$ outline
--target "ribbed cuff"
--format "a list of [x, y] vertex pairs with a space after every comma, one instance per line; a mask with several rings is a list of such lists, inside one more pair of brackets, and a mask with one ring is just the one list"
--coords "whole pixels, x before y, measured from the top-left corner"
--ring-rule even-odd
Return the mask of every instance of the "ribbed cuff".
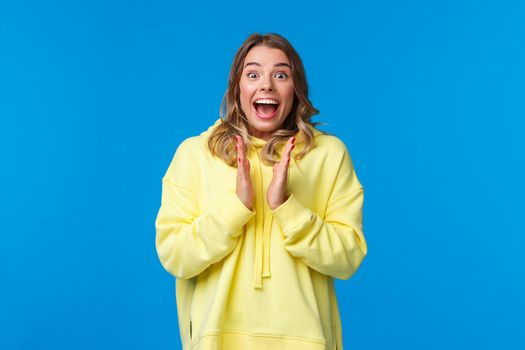
[[229, 230], [229, 234], [234, 237], [240, 234], [240, 229], [249, 221], [256, 215], [255, 211], [252, 211], [246, 207], [240, 199], [235, 192], [230, 192], [223, 196], [219, 209], [219, 213], [225, 225]]
[[299, 225], [305, 221], [312, 213], [310, 209], [302, 204], [293, 194], [290, 194], [289, 198], [283, 203], [278, 207], [271, 211], [277, 221], [281, 227], [285, 236], [289, 236], [286, 234], [291, 230]]

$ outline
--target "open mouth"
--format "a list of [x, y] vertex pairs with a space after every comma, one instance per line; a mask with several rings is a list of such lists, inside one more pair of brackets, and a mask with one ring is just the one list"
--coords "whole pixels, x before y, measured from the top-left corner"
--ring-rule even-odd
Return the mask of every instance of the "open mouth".
[[253, 101], [253, 106], [256, 112], [257, 116], [261, 117], [259, 118], [267, 119], [271, 118], [275, 116], [279, 107], [279, 103], [271, 102], [273, 103], [267, 102], [263, 102], [255, 101], [254, 103]]

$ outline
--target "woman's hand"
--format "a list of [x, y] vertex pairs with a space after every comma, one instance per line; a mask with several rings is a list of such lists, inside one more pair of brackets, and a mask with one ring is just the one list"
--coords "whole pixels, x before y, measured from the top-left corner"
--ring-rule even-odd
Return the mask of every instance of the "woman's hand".
[[252, 207], [254, 196], [253, 188], [251, 183], [250, 176], [250, 164], [248, 159], [246, 156], [247, 148], [240, 135], [235, 135], [236, 142], [235, 146], [237, 150], [237, 160], [238, 164], [236, 190], [237, 195], [246, 207], [253, 211], [253, 207]]
[[267, 201], [271, 209], [273, 210], [278, 207], [285, 202], [288, 198], [287, 189], [286, 189], [288, 174], [288, 167], [290, 160], [291, 151], [295, 146], [295, 141], [296, 139], [295, 136], [290, 138], [286, 144], [283, 149], [283, 154], [280, 162], [275, 164], [273, 167], [273, 177], [267, 191]]

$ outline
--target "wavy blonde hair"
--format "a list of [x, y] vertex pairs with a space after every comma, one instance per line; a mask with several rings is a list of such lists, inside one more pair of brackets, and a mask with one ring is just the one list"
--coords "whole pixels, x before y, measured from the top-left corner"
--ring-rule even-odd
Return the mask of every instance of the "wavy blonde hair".
[[[220, 158], [233, 167], [237, 167], [237, 152], [235, 148], [234, 136], [239, 134], [250, 148], [249, 129], [249, 123], [240, 106], [240, 82], [244, 60], [250, 50], [256, 46], [263, 46], [280, 49], [284, 52], [290, 61], [294, 92], [294, 100], [291, 110], [280, 129], [275, 131], [262, 149], [261, 154], [264, 163], [271, 166], [279, 161], [279, 156], [278, 148], [286, 143], [290, 137], [296, 135], [299, 130], [303, 135], [304, 145], [303, 150], [295, 155], [295, 159], [302, 159], [315, 145], [315, 140], [313, 132], [309, 127], [315, 128], [315, 126], [323, 123], [310, 121], [311, 117], [319, 112], [308, 99], [308, 86], [305, 72], [301, 58], [289, 42], [283, 37], [275, 33], [262, 34], [252, 33], [244, 42], [236, 52], [229, 74], [228, 87], [221, 102], [220, 113], [221, 123], [214, 129], [208, 139], [207, 145], [212, 155]], [[329, 133], [319, 130], [323, 134]]]

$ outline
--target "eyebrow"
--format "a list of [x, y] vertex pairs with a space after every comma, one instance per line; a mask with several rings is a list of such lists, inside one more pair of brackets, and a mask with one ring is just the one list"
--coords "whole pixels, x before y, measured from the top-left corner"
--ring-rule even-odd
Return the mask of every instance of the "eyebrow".
[[[276, 67], [285, 66], [291, 69], [290, 65], [286, 63], [282, 62], [283, 63], [278, 63], [273, 66]], [[256, 62], [249, 62], [243, 67], [245, 68], [249, 65], [255, 65], [261, 67], [261, 64], [260, 64]]]

